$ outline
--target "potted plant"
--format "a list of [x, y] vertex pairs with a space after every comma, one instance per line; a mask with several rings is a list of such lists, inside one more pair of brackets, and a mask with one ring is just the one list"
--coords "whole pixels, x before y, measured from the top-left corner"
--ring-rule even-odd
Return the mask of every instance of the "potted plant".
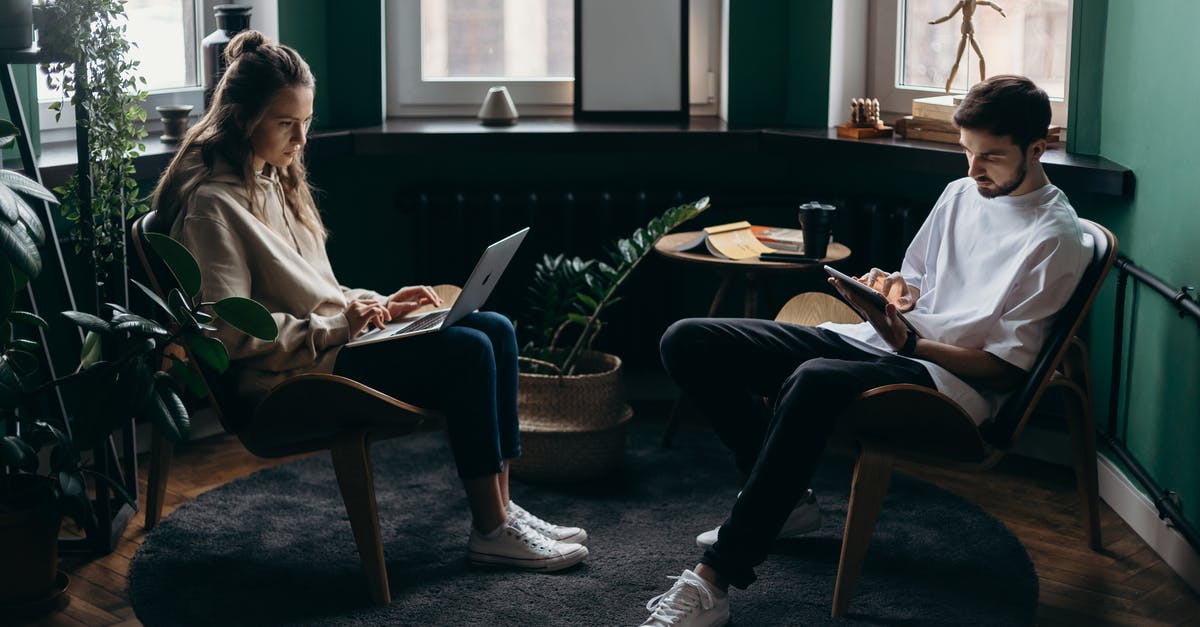
[[524, 479], [555, 481], [582, 480], [609, 471], [624, 451], [624, 423], [633, 415], [620, 392], [620, 360], [617, 356], [593, 350], [593, 343], [605, 324], [601, 316], [622, 298], [616, 293], [661, 237], [709, 208], [709, 199], [705, 197], [693, 202], [671, 208], [625, 238], [617, 240], [608, 252], [606, 260], [546, 255], [536, 264], [527, 299], [527, 314], [520, 327], [530, 339], [521, 348], [518, 403], [522, 434], [522, 457], [513, 464], [513, 472]]
[[[64, 102], [69, 102], [77, 113], [76, 121], [86, 142], [90, 181], [80, 181], [78, 173], [63, 186], [55, 189], [62, 198], [62, 215], [72, 223], [75, 252], [88, 254], [100, 292], [111, 274], [120, 273], [117, 282], [124, 281], [124, 249], [125, 221], [146, 212], [148, 207], [139, 192], [133, 160], [146, 149], [142, 141], [148, 135], [143, 126], [148, 116], [142, 105], [146, 100], [145, 79], [138, 74], [139, 63], [129, 56], [132, 44], [126, 35], [125, 0], [39, 0], [33, 15], [40, 47], [59, 60], [42, 64], [49, 87], [60, 90], [61, 100], [48, 105], [60, 119]], [[107, 297], [100, 295], [97, 305]]]
[[[164, 302], [150, 289], [135, 282], [170, 321], [166, 326], [116, 304], [106, 304], [105, 318], [75, 310], [62, 313], [67, 320], [86, 331], [78, 367], [73, 373], [48, 381], [41, 373], [40, 343], [25, 337], [29, 328], [49, 326], [45, 320], [29, 312], [14, 309], [17, 292], [42, 269], [38, 247], [46, 239], [41, 222], [22, 194], [55, 204], [56, 197], [39, 184], [15, 172], [0, 169], [0, 420], [5, 424], [0, 443], [0, 579], [0, 613], [18, 612], [44, 605], [65, 587], [65, 578], [57, 573], [57, 542], [62, 516], [71, 517], [82, 530], [95, 529], [97, 522], [86, 478], [107, 484], [119, 498], [133, 505], [135, 501], [121, 485], [97, 470], [79, 452], [95, 446], [134, 415], [150, 419], [170, 440], [177, 442], [188, 438], [190, 419], [180, 395], [184, 385], [203, 395], [203, 379], [169, 347], [187, 344], [195, 355], [220, 372], [228, 368], [228, 356], [220, 341], [205, 335], [213, 319], [209, 309], [237, 328], [267, 341], [273, 340], [278, 331], [269, 313], [253, 300], [237, 298], [211, 303], [197, 301], [201, 271], [185, 247], [163, 235], [150, 235], [150, 243], [175, 274], [180, 284]], [[46, 416], [52, 392], [60, 389], [84, 399], [68, 424], [53, 424]], [[8, 121], [0, 120], [0, 148], [12, 141], [18, 130]], [[169, 362], [169, 373], [158, 368]]]

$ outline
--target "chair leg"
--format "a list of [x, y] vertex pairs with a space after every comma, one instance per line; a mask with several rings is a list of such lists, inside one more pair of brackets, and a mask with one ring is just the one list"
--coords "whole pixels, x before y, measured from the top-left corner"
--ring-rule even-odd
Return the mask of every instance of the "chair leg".
[[158, 428], [154, 427], [152, 431], [151, 454], [147, 484], [146, 507], [143, 526], [147, 530], [152, 530], [161, 519], [166, 489], [168, 481], [174, 446], [161, 432]]
[[1071, 438], [1073, 463], [1077, 481], [1077, 488], [1082, 507], [1083, 524], [1087, 537], [1088, 546], [1094, 551], [1099, 551], [1103, 548], [1100, 523], [1100, 508], [1098, 492], [1097, 459], [1095, 436], [1095, 427], [1087, 407], [1087, 400], [1080, 389], [1072, 387], [1066, 389], [1072, 398], [1066, 413]]
[[841, 552], [833, 599], [832, 616], [836, 618], [844, 615], [847, 611], [884, 498], [887, 492], [894, 463], [894, 454], [864, 443], [858, 458], [853, 477]]
[[388, 605], [391, 600], [383, 551], [367, 436], [364, 430], [343, 437], [331, 447], [332, 459], [341, 494], [345, 505], [367, 580], [369, 593], [373, 602], [379, 605]]

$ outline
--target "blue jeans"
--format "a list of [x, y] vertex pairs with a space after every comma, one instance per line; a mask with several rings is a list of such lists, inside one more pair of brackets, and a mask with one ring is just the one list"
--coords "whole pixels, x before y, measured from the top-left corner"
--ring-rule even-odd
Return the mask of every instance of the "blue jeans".
[[[922, 364], [894, 355], [876, 355], [859, 349], [829, 330], [754, 319], [690, 319], [676, 322], [665, 332], [659, 349], [667, 372], [712, 422], [717, 435], [734, 454], [737, 466], [748, 478], [715, 543], [700, 559], [736, 587], [745, 588], [755, 580], [754, 567], [762, 563], [791, 510], [805, 493], [840, 413], [862, 392], [881, 385], [904, 382], [931, 387], [935, 385]], [[761, 401], [765, 397], [775, 400], [770, 408]]]
[[337, 358], [333, 373], [355, 380], [408, 403], [441, 411], [445, 414], [449, 439], [459, 476], [465, 480], [501, 472], [503, 461], [520, 456], [519, 430], [517, 411], [517, 345], [513, 326], [507, 318], [495, 312], [471, 313], [453, 326], [434, 333], [341, 350]]

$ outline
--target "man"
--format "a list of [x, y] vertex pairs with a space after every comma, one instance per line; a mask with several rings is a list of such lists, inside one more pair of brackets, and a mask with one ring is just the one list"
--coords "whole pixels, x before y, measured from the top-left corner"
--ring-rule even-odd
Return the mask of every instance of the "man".
[[[696, 538], [705, 553], [694, 570], [685, 570], [669, 590], [646, 605], [653, 613], [644, 625], [721, 625], [729, 620], [728, 585], [744, 588], [755, 580], [754, 567], [765, 560], [774, 538], [805, 533], [819, 527], [819, 508], [807, 487], [838, 416], [861, 392], [881, 385], [907, 383], [935, 388], [959, 403], [978, 424], [990, 418], [1031, 367], [1047, 335], [1052, 317], [1064, 306], [1091, 258], [1091, 245], [1065, 195], [1048, 181], [1040, 163], [1051, 114], [1047, 94], [1023, 76], [996, 76], [970, 89], [954, 116], [968, 163], [968, 177], [949, 184], [906, 252], [900, 273], [874, 270], [858, 280], [884, 294], [889, 304], [882, 311], [831, 278], [830, 282], [866, 320], [858, 324], [825, 324], [815, 328], [752, 319], [693, 319], [676, 322], [662, 337], [661, 352], [667, 372], [705, 411], [747, 479], [723, 525]], [[773, 407], [765, 411], [760, 398], [774, 398]], [[739, 364], [736, 369], [715, 369], [711, 364]], [[920, 332], [919, 336], [904, 325], [899, 312]]]

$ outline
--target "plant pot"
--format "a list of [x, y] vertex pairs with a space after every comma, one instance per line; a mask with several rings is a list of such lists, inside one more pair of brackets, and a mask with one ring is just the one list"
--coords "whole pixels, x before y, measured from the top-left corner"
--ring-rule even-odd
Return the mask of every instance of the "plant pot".
[[[33, 493], [44, 489], [46, 497], [37, 499], [34, 504], [0, 514], [0, 553], [3, 557], [3, 565], [0, 569], [0, 613], [43, 606], [48, 609], [53, 606], [48, 603], [60, 595], [65, 585], [57, 569], [58, 547], [58, 535], [61, 523], [61, 516], [50, 499], [50, 478], [30, 475], [18, 475], [11, 478], [15, 491]], [[12, 494], [0, 493], [0, 500], [9, 501]]]
[[529, 482], [576, 482], [598, 477], [619, 468], [624, 456], [626, 423], [632, 418], [632, 409], [625, 403], [620, 382], [621, 360], [616, 356], [598, 352], [584, 352], [578, 361], [577, 374], [564, 376], [521, 373], [519, 377], [518, 408], [520, 423], [522, 455], [512, 463], [512, 475]]

